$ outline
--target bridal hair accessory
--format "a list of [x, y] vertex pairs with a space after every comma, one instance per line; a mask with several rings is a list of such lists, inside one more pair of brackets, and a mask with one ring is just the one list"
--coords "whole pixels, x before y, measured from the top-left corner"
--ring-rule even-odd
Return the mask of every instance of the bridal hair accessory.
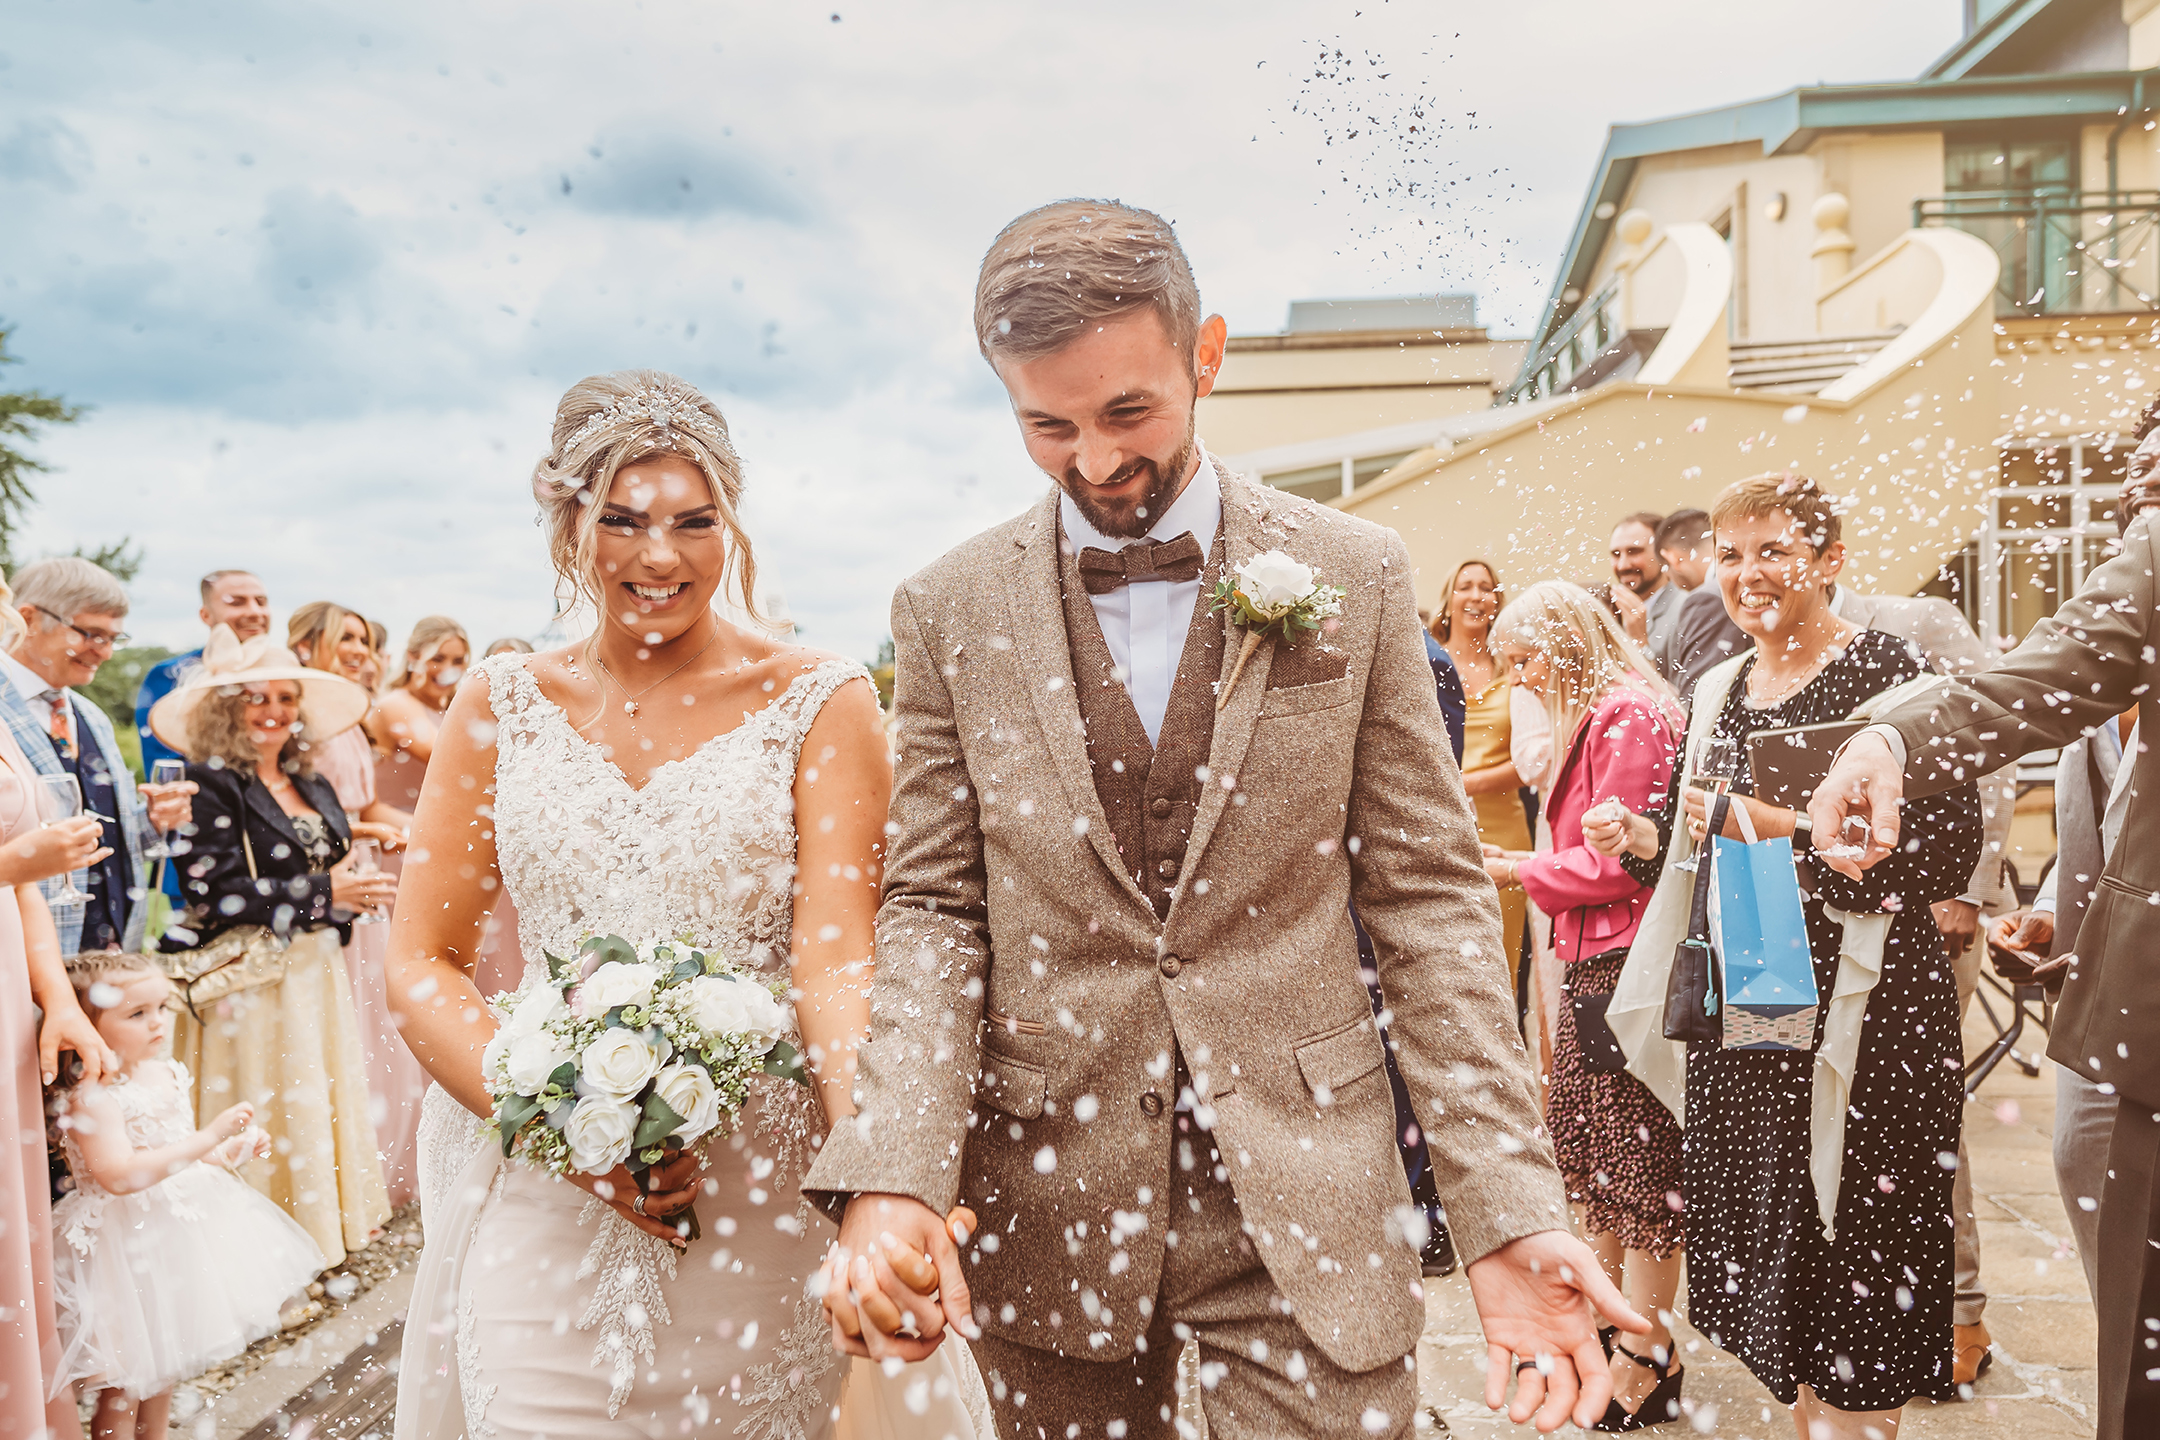
[[1246, 665], [1262, 640], [1273, 637], [1294, 648], [1303, 637], [1319, 632], [1323, 621], [1340, 614], [1344, 589], [1319, 583], [1315, 571], [1278, 549], [1258, 554], [1237, 567], [1234, 576], [1223, 576], [1215, 586], [1209, 614], [1228, 611], [1233, 622], [1247, 631], [1231, 676], [1218, 697], [1218, 711], [1226, 705]]
[[[548, 981], [498, 1001], [503, 1022], [482, 1053], [483, 1079], [494, 1102], [492, 1126], [505, 1154], [552, 1173], [610, 1174], [619, 1164], [628, 1166], [642, 1198], [651, 1193], [650, 1169], [714, 1135], [730, 1133], [747, 1100], [752, 1076], [766, 1073], [809, 1086], [799, 1051], [784, 1038], [789, 1016], [772, 987], [681, 940], [633, 946], [619, 936], [587, 937], [572, 960], [546, 954]], [[674, 1216], [679, 1232], [695, 1240], [702, 1232], [693, 1208]]]
[[594, 435], [615, 425], [631, 422], [651, 423], [659, 432], [658, 441], [664, 448], [675, 449], [675, 433], [678, 429], [691, 431], [732, 457], [736, 454], [723, 428], [699, 406], [695, 392], [676, 385], [661, 383], [640, 387], [613, 400], [587, 418], [564, 442], [560, 452], [566, 458]]

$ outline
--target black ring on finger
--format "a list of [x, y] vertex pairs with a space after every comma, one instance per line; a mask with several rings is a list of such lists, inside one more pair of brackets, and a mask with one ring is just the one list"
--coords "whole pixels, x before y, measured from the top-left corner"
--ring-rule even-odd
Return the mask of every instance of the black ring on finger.
[[1539, 1362], [1534, 1359], [1519, 1359], [1514, 1370], [1518, 1375], [1527, 1370], [1534, 1371], [1539, 1369]]

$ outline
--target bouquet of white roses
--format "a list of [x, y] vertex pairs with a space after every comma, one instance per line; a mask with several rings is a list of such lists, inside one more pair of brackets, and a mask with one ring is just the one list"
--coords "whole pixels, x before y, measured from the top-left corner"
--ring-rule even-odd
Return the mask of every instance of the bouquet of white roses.
[[[549, 983], [501, 1000], [503, 1022], [481, 1058], [503, 1153], [555, 1173], [606, 1174], [625, 1164], [645, 1192], [652, 1166], [713, 1134], [731, 1130], [747, 1098], [751, 1075], [763, 1072], [807, 1083], [797, 1049], [782, 1039], [788, 1020], [777, 995], [764, 982], [678, 940], [635, 946], [614, 935], [587, 938], [572, 961], [547, 954]], [[684, 1211], [690, 1239], [700, 1233], [694, 1210]]]

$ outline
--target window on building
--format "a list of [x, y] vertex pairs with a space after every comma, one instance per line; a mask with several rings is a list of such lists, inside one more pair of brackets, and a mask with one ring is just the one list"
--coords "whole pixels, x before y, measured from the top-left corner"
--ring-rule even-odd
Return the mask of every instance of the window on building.
[[2013, 140], [2002, 138], [1972, 141], [1952, 141], [1945, 146], [1945, 182], [1948, 192], [2069, 192], [2077, 187], [2076, 144], [2070, 139]]

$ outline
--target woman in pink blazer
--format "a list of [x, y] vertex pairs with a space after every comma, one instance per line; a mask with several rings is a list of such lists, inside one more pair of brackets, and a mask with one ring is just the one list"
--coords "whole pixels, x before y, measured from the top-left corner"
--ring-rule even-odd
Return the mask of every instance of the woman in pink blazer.
[[1682, 1369], [1674, 1360], [1670, 1320], [1681, 1276], [1681, 1136], [1674, 1115], [1629, 1073], [1604, 1021], [1604, 1012], [1657, 878], [1585, 845], [1584, 814], [1615, 798], [1635, 813], [1660, 806], [1673, 779], [1685, 721], [1672, 693], [1598, 600], [1576, 585], [1554, 581], [1533, 585], [1506, 606], [1493, 627], [1494, 640], [1518, 684], [1543, 701], [1560, 754], [1544, 803], [1553, 848], [1528, 854], [1487, 846], [1487, 869], [1498, 884], [1519, 883], [1552, 922], [1553, 944], [1564, 973], [1548, 1083], [1547, 1122], [1583, 1228], [1611, 1278], [1653, 1323], [1652, 1334], [1615, 1348], [1611, 1361], [1615, 1397], [1598, 1429], [1630, 1430], [1679, 1418]]

